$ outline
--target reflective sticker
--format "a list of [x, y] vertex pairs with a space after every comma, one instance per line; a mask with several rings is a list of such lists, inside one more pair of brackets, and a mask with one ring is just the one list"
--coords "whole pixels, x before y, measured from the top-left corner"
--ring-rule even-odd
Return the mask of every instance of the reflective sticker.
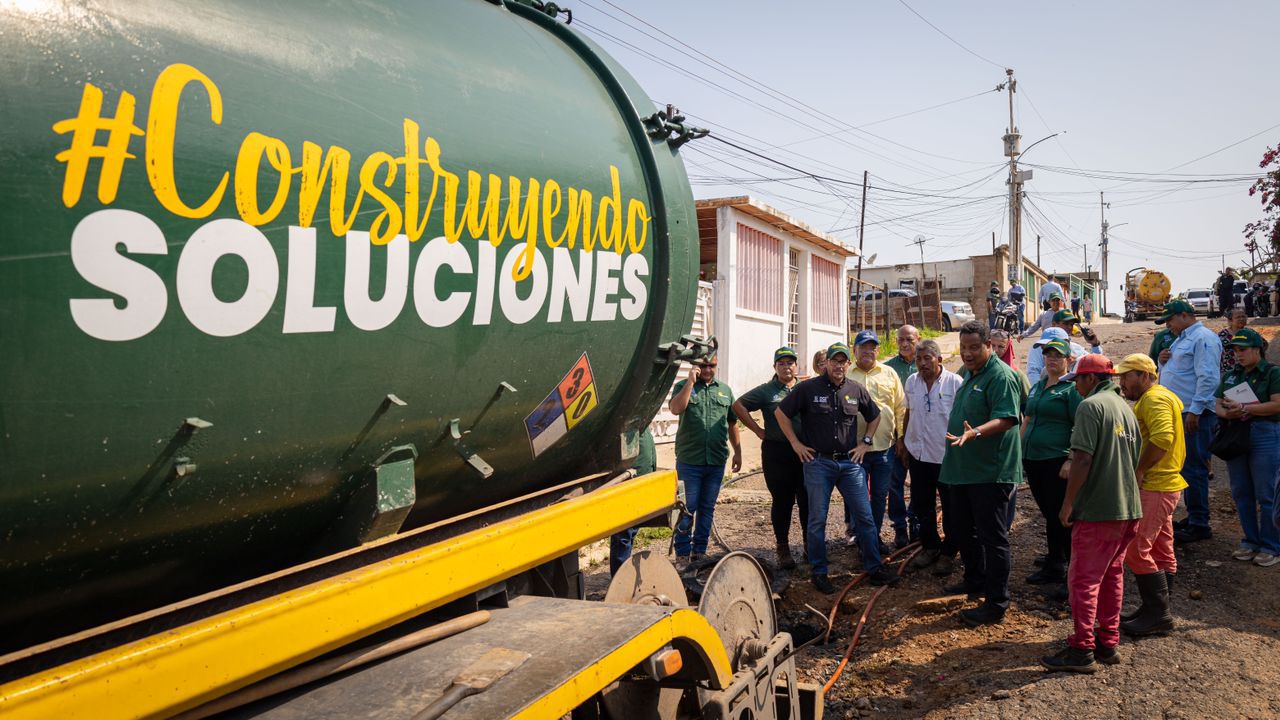
[[598, 404], [598, 394], [587, 354], [583, 353], [575, 365], [562, 379], [558, 385], [525, 420], [532, 451], [535, 457], [547, 450], [595, 409]]

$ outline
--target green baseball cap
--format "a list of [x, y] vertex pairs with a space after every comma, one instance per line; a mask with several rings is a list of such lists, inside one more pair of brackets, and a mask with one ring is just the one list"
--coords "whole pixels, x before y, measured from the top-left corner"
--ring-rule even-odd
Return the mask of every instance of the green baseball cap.
[[1254, 330], [1246, 327], [1236, 332], [1226, 344], [1230, 347], [1253, 347], [1262, 348], [1265, 344], [1264, 338]]
[[1066, 340], [1056, 339], [1045, 343], [1042, 347], [1042, 352], [1052, 349], [1058, 352], [1062, 357], [1070, 359], [1072, 356], [1072, 349], [1070, 345]]
[[1162, 315], [1154, 321], [1157, 324], [1164, 324], [1174, 315], [1184, 313], [1195, 314], [1194, 308], [1186, 300], [1175, 299], [1165, 304]]
[[773, 362], [776, 363], [785, 358], [790, 358], [794, 360], [798, 360], [798, 356], [792, 348], [785, 346], [776, 349], [773, 358]]
[[1059, 293], [1055, 292], [1051, 293], [1048, 299], [1051, 301], [1056, 299], [1057, 300], [1062, 300], [1065, 298]]
[[831, 359], [838, 354], [843, 354], [846, 359], [850, 359], [852, 355], [851, 351], [847, 344], [838, 342], [829, 346], [826, 351], [827, 358]]
[[1074, 313], [1069, 310], [1064, 309], [1055, 313], [1053, 317], [1053, 321], [1055, 324], [1060, 323], [1079, 323], [1079, 318]]

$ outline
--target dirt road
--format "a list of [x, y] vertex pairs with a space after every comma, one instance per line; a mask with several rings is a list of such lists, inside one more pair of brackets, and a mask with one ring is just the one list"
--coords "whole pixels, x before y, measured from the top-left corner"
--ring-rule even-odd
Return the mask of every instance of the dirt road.
[[[1179, 627], [1169, 636], [1121, 642], [1122, 665], [1104, 666], [1095, 676], [1046, 673], [1037, 659], [1058, 650], [1070, 630], [1067, 605], [1049, 600], [1023, 579], [1034, 570], [1032, 559], [1043, 551], [1044, 524], [1028, 491], [1020, 491], [1011, 538], [1013, 556], [1012, 605], [1003, 624], [971, 631], [958, 620], [957, 610], [977, 603], [955, 602], [941, 608], [918, 604], [942, 596], [942, 586], [959, 578], [940, 579], [927, 572], [909, 573], [901, 585], [882, 595], [847, 668], [828, 696], [827, 718], [1275, 718], [1280, 712], [1280, 565], [1266, 570], [1229, 557], [1241, 535], [1229, 494], [1225, 464], [1216, 460], [1212, 488], [1214, 538], [1178, 550], [1180, 570], [1172, 604]], [[761, 476], [755, 475], [724, 489], [715, 521], [725, 545], [773, 562], [773, 542], [768, 518], [769, 500]], [[858, 587], [842, 605], [830, 645], [812, 647], [799, 657], [801, 675], [808, 681], [825, 683], [842, 655], [871, 589]], [[777, 608], [784, 625], [814, 624], [805, 603], [826, 611], [834, 600], [811, 589], [803, 563], [793, 574]], [[1114, 358], [1147, 349], [1155, 326], [1144, 324], [1098, 326], [1107, 353]], [[840, 500], [834, 499], [829, 530], [832, 581], [840, 588], [859, 569], [842, 541]], [[607, 583], [607, 570], [596, 569], [588, 585], [596, 595]], [[1126, 583], [1126, 605], [1136, 602], [1131, 582]], [[792, 529], [792, 546], [800, 547], [798, 522]], [[1018, 358], [1025, 358], [1030, 342], [1019, 344]], [[1220, 329], [1221, 321], [1210, 321], [1210, 328]], [[1280, 345], [1269, 354], [1276, 362]]]

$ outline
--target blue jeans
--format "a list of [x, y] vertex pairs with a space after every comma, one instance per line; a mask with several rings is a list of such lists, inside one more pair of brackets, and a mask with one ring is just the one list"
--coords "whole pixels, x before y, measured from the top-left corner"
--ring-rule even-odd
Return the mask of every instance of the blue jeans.
[[[893, 491], [894, 484], [901, 481], [897, 476], [897, 461], [892, 449], [882, 451], [870, 451], [865, 454], [861, 467], [869, 480], [870, 490], [870, 504], [876, 537], [878, 538], [882, 527], [887, 505], [891, 521], [895, 529], [906, 529], [905, 509], [902, 505], [902, 484], [897, 486], [897, 506], [895, 507]], [[849, 536], [857, 536], [852, 507], [846, 505], [845, 514], [846, 527]]]
[[[1274, 483], [1273, 498], [1280, 498], [1280, 467], [1277, 467]], [[1272, 521], [1280, 529], [1280, 502], [1273, 502], [1273, 514]]]
[[1236, 506], [1244, 534], [1243, 546], [1255, 551], [1261, 551], [1280, 556], [1280, 533], [1273, 521], [1275, 502], [1275, 477], [1280, 464], [1280, 422], [1250, 421], [1250, 450], [1245, 455], [1228, 461], [1231, 494]]
[[632, 553], [634, 540], [639, 527], [633, 527], [610, 536], [610, 552], [609, 561], [611, 578], [615, 575], [620, 567], [628, 560]]
[[809, 514], [805, 528], [812, 574], [825, 575], [828, 571], [826, 540], [826, 529], [831, 493], [834, 488], [839, 491], [846, 506], [852, 508], [865, 569], [872, 573], [881, 566], [877, 531], [873, 525], [866, 476], [862, 466], [851, 461], [818, 457], [804, 464], [805, 487], [809, 503]]
[[1016, 307], [1017, 311], [1018, 327], [1018, 332], [1021, 333], [1025, 332], [1025, 303], [1019, 303]]
[[[691, 553], [705, 554], [710, 536], [715, 506], [724, 476], [724, 465], [696, 465], [676, 462], [677, 476], [684, 486], [686, 508], [688, 513], [682, 515], [674, 533], [674, 547], [677, 556], [687, 556]], [[694, 531], [690, 539], [690, 525]]]
[[1211, 456], [1209, 447], [1218, 417], [1210, 410], [1201, 413], [1197, 432], [1186, 436], [1186, 456], [1181, 474], [1189, 486], [1183, 491], [1183, 499], [1188, 511], [1188, 521], [1190, 525], [1208, 528], [1210, 524], [1209, 507], [1209, 471], [1206, 464]]

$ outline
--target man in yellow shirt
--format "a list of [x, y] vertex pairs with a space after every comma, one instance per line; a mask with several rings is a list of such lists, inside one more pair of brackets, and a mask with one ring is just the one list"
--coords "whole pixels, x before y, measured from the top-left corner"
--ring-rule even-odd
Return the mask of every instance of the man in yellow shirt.
[[1181, 476], [1181, 469], [1186, 457], [1186, 445], [1182, 420], [1183, 404], [1173, 392], [1157, 383], [1158, 368], [1148, 355], [1138, 353], [1127, 356], [1115, 369], [1124, 397], [1137, 403], [1134, 408], [1142, 437], [1142, 448], [1136, 472], [1139, 484], [1142, 513], [1135, 536], [1126, 553], [1125, 562], [1135, 576], [1142, 604], [1136, 612], [1122, 617], [1121, 630], [1129, 635], [1140, 636], [1166, 632], [1173, 628], [1174, 622], [1169, 609], [1169, 586], [1177, 569], [1173, 538], [1172, 515], [1178, 503], [1181, 491], [1189, 485]]
[[[905, 413], [905, 393], [897, 372], [891, 367], [877, 361], [879, 339], [873, 331], [863, 330], [856, 335], [854, 343], [855, 365], [848, 370], [848, 378], [865, 386], [878, 407], [881, 419], [872, 438], [870, 450], [865, 454], [862, 464], [869, 482], [872, 515], [877, 537], [882, 526], [893, 478], [893, 457], [903, 436]], [[890, 518], [895, 532], [895, 545], [901, 547], [907, 543], [908, 535], [907, 515], [904, 507], [897, 507], [895, 503], [889, 505]], [[851, 515], [846, 512], [846, 524], [851, 544], [856, 535]], [[859, 419], [859, 436], [865, 434], [866, 420]]]

